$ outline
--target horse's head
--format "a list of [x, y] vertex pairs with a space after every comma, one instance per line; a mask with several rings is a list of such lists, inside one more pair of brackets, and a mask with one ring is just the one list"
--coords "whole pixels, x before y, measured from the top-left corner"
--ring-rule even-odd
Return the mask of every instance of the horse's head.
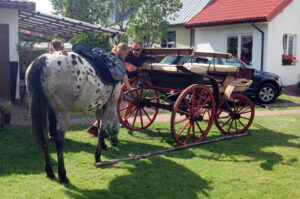
[[118, 137], [119, 129], [117, 128], [107, 128], [106, 131], [106, 139], [110, 140], [112, 146], [118, 146]]

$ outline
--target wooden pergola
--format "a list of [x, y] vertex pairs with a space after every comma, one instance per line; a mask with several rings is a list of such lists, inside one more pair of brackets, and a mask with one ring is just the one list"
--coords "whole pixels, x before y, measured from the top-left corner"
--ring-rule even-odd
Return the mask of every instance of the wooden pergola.
[[44, 13], [39, 12], [35, 11], [19, 10], [19, 26], [20, 32], [27, 32], [39, 34], [57, 34], [62, 37], [68, 39], [72, 37], [75, 34], [87, 32], [102, 33], [109, 33], [112, 37], [118, 34], [122, 34], [123, 32], [116, 30], [110, 29], [73, 19], [56, 15]]

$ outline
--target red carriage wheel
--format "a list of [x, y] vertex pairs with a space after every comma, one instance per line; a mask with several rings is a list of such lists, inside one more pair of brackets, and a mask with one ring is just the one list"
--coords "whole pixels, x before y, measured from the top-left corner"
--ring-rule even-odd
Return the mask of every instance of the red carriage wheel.
[[124, 84], [122, 87], [118, 105], [118, 112], [120, 121], [127, 129], [132, 130], [139, 130], [144, 129], [148, 127], [152, 124], [156, 117], [158, 112], [158, 108], [151, 107], [150, 103], [159, 103], [158, 92], [151, 88], [153, 82], [143, 77], [136, 77], [129, 80], [132, 87], [136, 88], [138, 89], [130, 92], [129, 93]]
[[222, 100], [218, 107], [215, 120], [217, 128], [223, 133], [226, 134], [239, 134], [244, 132], [249, 128], [253, 121], [254, 117], [254, 107], [252, 103], [249, 98], [241, 94], [233, 94], [230, 98], [229, 100]]
[[211, 91], [206, 87], [198, 84], [194, 84], [185, 89], [179, 96], [174, 105], [173, 111], [171, 117], [171, 128], [173, 137], [179, 145], [185, 145], [191, 143], [199, 142], [203, 140], [206, 136], [210, 129], [213, 123], [215, 110], [215, 102]]

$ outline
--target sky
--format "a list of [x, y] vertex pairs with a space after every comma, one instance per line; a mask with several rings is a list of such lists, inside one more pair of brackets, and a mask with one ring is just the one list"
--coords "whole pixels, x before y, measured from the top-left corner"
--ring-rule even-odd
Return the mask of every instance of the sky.
[[30, 0], [36, 2], [36, 10], [39, 11], [44, 12], [50, 14], [51, 14], [51, 11], [53, 11], [51, 2], [48, 0]]

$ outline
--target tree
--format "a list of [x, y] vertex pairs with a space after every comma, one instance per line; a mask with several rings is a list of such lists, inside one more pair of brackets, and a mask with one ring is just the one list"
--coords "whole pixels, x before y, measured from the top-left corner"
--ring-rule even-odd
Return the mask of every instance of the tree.
[[[101, 24], [101, 26], [105, 27], [109, 24], [108, 20], [113, 10], [113, 5], [111, 1], [95, 0], [50, 0], [54, 8], [56, 14], [59, 14], [64, 16], [93, 24]], [[98, 46], [107, 50], [110, 49], [109, 38], [106, 33], [101, 34], [93, 33], [82, 33], [73, 37], [70, 41], [72, 43], [79, 42], [83, 42], [87, 43], [92, 47]]]
[[140, 6], [135, 15], [131, 15], [128, 31], [129, 35], [136, 39], [140, 40], [144, 42], [146, 46], [152, 46], [153, 43], [158, 42], [162, 39], [167, 39], [168, 33], [167, 35], [169, 24], [167, 20], [169, 16], [170, 16], [181, 9], [182, 5], [179, 0], [140, 0], [139, 6]]
[[126, 41], [128, 36], [126, 33], [128, 27], [131, 22], [135, 17], [138, 9], [141, 4], [140, 0], [113, 0], [114, 9], [114, 13], [111, 14], [114, 16], [114, 22], [110, 25], [114, 25], [117, 26], [120, 31], [125, 32], [125, 34], [119, 35], [116, 41], [116, 43], [118, 43], [122, 41]]

